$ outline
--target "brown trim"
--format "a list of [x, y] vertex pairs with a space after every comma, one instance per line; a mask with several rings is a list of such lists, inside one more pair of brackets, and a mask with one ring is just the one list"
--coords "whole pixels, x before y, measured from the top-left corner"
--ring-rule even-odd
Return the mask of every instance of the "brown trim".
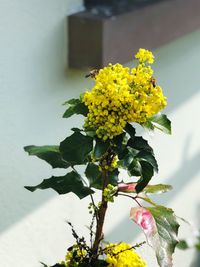
[[128, 62], [132, 58], [133, 54], [140, 46], [149, 49], [154, 49], [172, 40], [185, 34], [200, 28], [200, 0], [166, 0], [150, 5], [113, 17], [109, 17], [103, 18], [85, 11], [74, 14], [68, 17], [69, 51], [69, 67], [78, 68], [83, 68], [87, 67], [94, 68], [99, 68], [111, 62], [113, 63], [120, 62]]

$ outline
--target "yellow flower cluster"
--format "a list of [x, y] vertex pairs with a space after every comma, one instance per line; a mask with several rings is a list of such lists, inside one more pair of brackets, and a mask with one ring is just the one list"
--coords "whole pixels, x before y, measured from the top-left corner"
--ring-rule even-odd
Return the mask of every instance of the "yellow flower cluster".
[[146, 50], [140, 49], [136, 56], [139, 61], [136, 67], [131, 69], [120, 64], [116, 64], [114, 65], [110, 64], [99, 71], [95, 78], [95, 84], [91, 91], [86, 91], [83, 97], [83, 102], [88, 108], [89, 112], [88, 112], [84, 127], [87, 128], [91, 128], [95, 130], [98, 137], [104, 140], [111, 139], [115, 136], [121, 134], [127, 122], [135, 122], [143, 124], [151, 117], [157, 113], [166, 106], [166, 97], [163, 95], [161, 87], [157, 85], [155, 80], [153, 77], [153, 70], [147, 63], [153, 63], [153, 54]]
[[112, 171], [117, 168], [119, 159], [118, 160], [118, 156], [117, 155], [113, 157], [112, 161], [108, 166], [107, 160], [105, 159], [102, 161], [100, 167], [99, 165], [99, 170], [102, 171], [104, 169], [110, 171]]
[[75, 266], [73, 267], [78, 267], [80, 262], [81, 262], [81, 260], [85, 257], [87, 253], [84, 249], [80, 249], [76, 243], [75, 246], [74, 244], [70, 251], [68, 251], [65, 258], [65, 262], [62, 262], [63, 265], [64, 263], [66, 267]]
[[108, 185], [104, 190], [103, 192], [104, 200], [110, 202], [114, 202], [114, 196], [116, 193], [118, 189], [118, 187], [116, 186], [114, 186], [110, 184], [108, 184]]
[[154, 62], [154, 56], [152, 52], [142, 48], [140, 48], [138, 52], [135, 56], [136, 59], [138, 59], [140, 63], [148, 62], [149, 64], [153, 64]]
[[116, 244], [109, 244], [106, 249], [106, 256], [107, 256], [106, 260], [109, 265], [107, 266], [110, 267], [147, 267], [146, 263], [145, 262], [135, 251], [130, 245], [123, 242], [122, 243]]

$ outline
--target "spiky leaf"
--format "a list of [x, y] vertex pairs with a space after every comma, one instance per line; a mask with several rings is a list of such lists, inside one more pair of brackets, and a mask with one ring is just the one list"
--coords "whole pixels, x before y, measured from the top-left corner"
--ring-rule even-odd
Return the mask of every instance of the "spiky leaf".
[[109, 184], [116, 185], [118, 184], [118, 180], [119, 170], [117, 169], [112, 170], [114, 171], [109, 172], [108, 179]]
[[139, 151], [143, 150], [153, 152], [153, 150], [146, 140], [139, 136], [140, 137], [134, 137], [133, 139], [131, 138], [129, 139], [127, 145], [134, 149], [138, 150]]
[[73, 171], [63, 176], [58, 177], [52, 176], [52, 177], [48, 179], [44, 179], [41, 183], [35, 186], [25, 186], [26, 189], [32, 192], [33, 192], [38, 189], [47, 189], [51, 188], [57, 192], [59, 194], [66, 194], [72, 192], [78, 196], [81, 199], [93, 193], [94, 191], [84, 185], [82, 180], [79, 174], [74, 171]]
[[187, 242], [185, 241], [187, 240], [180, 240], [177, 245], [177, 249], [178, 248], [182, 250], [185, 250], [189, 248], [189, 246]]
[[63, 158], [72, 165], [84, 164], [88, 155], [92, 150], [93, 146], [93, 141], [92, 137], [86, 136], [82, 134], [79, 132], [75, 132], [70, 136], [65, 139], [65, 140], [60, 143], [60, 151]]
[[136, 155], [136, 159], [140, 160], [139, 161], [143, 160], [141, 161], [145, 161], [151, 164], [156, 172], [158, 172], [158, 165], [156, 160], [152, 152], [143, 150], [142, 150]]
[[172, 186], [171, 185], [161, 184], [157, 184], [155, 185], [147, 185], [143, 190], [143, 192], [148, 194], [148, 193], [152, 194], [156, 193], [157, 194], [164, 193], [169, 191], [172, 190]]
[[141, 169], [141, 177], [137, 183], [136, 188], [136, 192], [138, 193], [142, 191], [148, 184], [152, 177], [154, 173], [154, 169], [152, 165], [148, 162], [144, 161], [140, 161]]
[[150, 211], [154, 218], [156, 223], [159, 239], [159, 243], [157, 244], [156, 251], [155, 250], [158, 263], [161, 267], [171, 267], [172, 265], [172, 255], [178, 242], [177, 236], [178, 232], [179, 225], [174, 214], [173, 210], [162, 206], [148, 208], [149, 212]]
[[96, 143], [94, 149], [94, 156], [95, 158], [99, 158], [103, 156], [107, 151], [110, 145], [110, 142], [108, 141], [103, 141], [102, 139], [96, 138]]
[[93, 163], [89, 163], [87, 166], [86, 170], [85, 171], [86, 177], [88, 178], [90, 185], [90, 187], [93, 187], [97, 189], [101, 189], [102, 187], [102, 181], [101, 172], [99, 171], [99, 167]]
[[129, 134], [131, 138], [134, 138], [135, 137], [135, 133], [136, 133], [135, 129], [131, 124], [127, 123], [125, 127], [125, 131]]
[[166, 115], [162, 114], [158, 114], [154, 116], [149, 119], [144, 125], [144, 127], [151, 129], [149, 130], [154, 130], [156, 128], [162, 131], [167, 134], [171, 134], [171, 122], [167, 117]]
[[44, 160], [52, 166], [52, 168], [67, 168], [71, 165], [68, 162], [63, 159], [59, 150], [59, 146], [38, 146], [30, 145], [32, 146], [28, 146], [24, 147], [24, 149], [29, 155], [33, 155], [36, 156], [41, 159]]
[[88, 109], [80, 99], [72, 99], [70, 100], [65, 102], [64, 105], [69, 105], [68, 109], [65, 112], [63, 116], [64, 118], [68, 118], [75, 114], [80, 114], [84, 116], [87, 116], [88, 110]]
[[155, 206], [157, 207], [146, 208], [140, 207], [131, 209], [131, 218], [141, 227], [145, 234], [148, 242], [150, 246], [152, 246], [155, 251], [158, 263], [160, 267], [172, 267], [172, 255], [178, 242], [177, 237], [179, 225], [174, 214], [173, 210], [167, 208], [162, 206]]

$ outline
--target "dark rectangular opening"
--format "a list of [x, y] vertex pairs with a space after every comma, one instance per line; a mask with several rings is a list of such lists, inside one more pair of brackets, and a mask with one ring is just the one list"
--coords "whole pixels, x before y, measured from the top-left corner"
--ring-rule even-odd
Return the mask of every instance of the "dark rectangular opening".
[[119, 14], [125, 12], [133, 10], [135, 8], [143, 7], [143, 6], [161, 1], [167, 1], [165, 0], [84, 0], [84, 4], [87, 10], [91, 11], [95, 13], [98, 13], [105, 16], [110, 16]]

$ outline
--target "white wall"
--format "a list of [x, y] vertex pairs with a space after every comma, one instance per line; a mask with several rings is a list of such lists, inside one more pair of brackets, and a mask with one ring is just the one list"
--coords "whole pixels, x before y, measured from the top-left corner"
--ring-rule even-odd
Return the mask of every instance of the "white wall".
[[[33, 0], [0, 0], [0, 110], [1, 114], [0, 125], [0, 253], [0, 267], [40, 267], [39, 260], [51, 264], [63, 258], [66, 248], [74, 241], [64, 220], [70, 220], [77, 225], [78, 231], [87, 233], [88, 216], [87, 211], [87, 198], [80, 202], [74, 195], [59, 196], [51, 190], [31, 192], [24, 189], [23, 185], [33, 185], [39, 183], [41, 179], [50, 177], [53, 173], [50, 167], [43, 162], [33, 157], [28, 157], [23, 150], [23, 146], [31, 144], [41, 145], [46, 144], [57, 144], [69, 134], [72, 126], [80, 124], [79, 117], [67, 120], [61, 118], [65, 108], [60, 105], [67, 99], [75, 96], [91, 86], [91, 82], [84, 78], [85, 71], [73, 71], [66, 68], [67, 49], [66, 26], [66, 15], [82, 9], [82, 1], [58, 0], [60, 1], [46, 0], [41, 1]], [[200, 132], [199, 117], [200, 94], [198, 90], [200, 82], [199, 68], [200, 62], [200, 32], [195, 32], [171, 43], [155, 51], [157, 58], [156, 72], [169, 100], [168, 113], [173, 122], [173, 135], [169, 137], [158, 133], [150, 140], [155, 150], [160, 167], [159, 175], [154, 178], [154, 182], [168, 182], [174, 186], [174, 190], [163, 197], [162, 203], [174, 208], [178, 215], [200, 224], [199, 212], [200, 206], [199, 190], [200, 186], [199, 175], [200, 144], [199, 139]], [[135, 240], [144, 240], [144, 238], [133, 224], [128, 220], [129, 208], [133, 204], [126, 201], [121, 202], [117, 201], [115, 205], [111, 207], [112, 216], [108, 216], [107, 233], [107, 238], [114, 241], [124, 239], [131, 242]], [[174, 266], [188, 267], [193, 260], [193, 251], [184, 253], [177, 251]], [[149, 267], [156, 266], [152, 252], [144, 246], [140, 251], [147, 260]], [[181, 236], [189, 234], [190, 229], [184, 225]]]

